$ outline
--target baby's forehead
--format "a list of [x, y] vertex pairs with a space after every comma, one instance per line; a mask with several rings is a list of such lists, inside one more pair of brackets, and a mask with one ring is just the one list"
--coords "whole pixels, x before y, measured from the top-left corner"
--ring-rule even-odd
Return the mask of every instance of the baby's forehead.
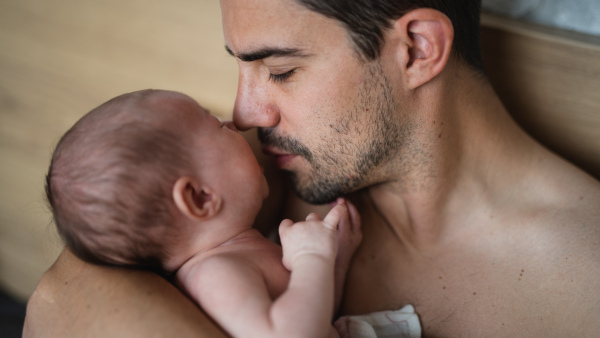
[[177, 92], [159, 91], [153, 91], [140, 95], [133, 95], [129, 99], [121, 101], [116, 108], [117, 112], [113, 117], [115, 121], [126, 122], [127, 120], [133, 122], [138, 121], [156, 125], [161, 128], [184, 128], [203, 119], [207, 113], [197, 102], [188, 96]]
[[144, 91], [122, 95], [99, 106], [80, 119], [63, 137], [56, 150], [60, 157], [78, 156], [82, 154], [88, 160], [92, 160], [94, 156], [89, 156], [89, 151], [96, 151], [103, 152], [112, 147], [110, 140], [119, 140], [126, 143], [157, 133], [166, 133], [172, 136], [172, 140], [176, 139], [181, 142], [186, 143], [191, 141], [197, 133], [202, 131], [199, 127], [205, 124], [202, 116], [208, 114], [194, 100], [185, 95], [173, 92], [155, 91]]
[[141, 97], [138, 104], [150, 111], [157, 117], [176, 115], [195, 117], [205, 113], [205, 110], [194, 100], [190, 97], [184, 94], [176, 92], [159, 91], [157, 92], [153, 92], [153, 94]]

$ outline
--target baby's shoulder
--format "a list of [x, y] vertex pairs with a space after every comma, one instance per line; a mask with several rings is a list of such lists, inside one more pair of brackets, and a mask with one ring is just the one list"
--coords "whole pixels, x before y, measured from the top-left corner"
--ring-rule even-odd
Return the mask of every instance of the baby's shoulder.
[[289, 273], [282, 264], [282, 258], [281, 247], [273, 243], [247, 243], [232, 245], [227, 248], [204, 254], [194, 258], [187, 262], [178, 273], [177, 279], [183, 288], [197, 300], [205, 290], [230, 290], [241, 286], [236, 284], [241, 281], [246, 287], [264, 285], [270, 295], [274, 297], [282, 293], [289, 281]]
[[229, 281], [233, 279], [240, 279], [242, 280], [254, 277], [259, 277], [263, 274], [261, 270], [250, 257], [245, 257], [239, 252], [231, 253], [219, 253], [191, 258], [177, 273], [177, 277], [178, 283], [188, 290], [191, 286], [200, 287], [210, 285], [223, 283], [223, 281]]
[[214, 270], [241, 269], [245, 271], [249, 269], [262, 270], [264, 265], [281, 264], [282, 254], [281, 247], [265, 239], [259, 240], [246, 240], [222, 246], [202, 253], [195, 256], [188, 261], [184, 267], [196, 273], [205, 273]]
[[191, 260], [188, 268], [190, 273], [197, 274], [212, 274], [226, 271], [253, 268], [255, 264], [251, 252], [246, 252], [239, 250], [234, 251], [224, 252], [219, 252], [208, 255], [204, 255], [195, 259]]

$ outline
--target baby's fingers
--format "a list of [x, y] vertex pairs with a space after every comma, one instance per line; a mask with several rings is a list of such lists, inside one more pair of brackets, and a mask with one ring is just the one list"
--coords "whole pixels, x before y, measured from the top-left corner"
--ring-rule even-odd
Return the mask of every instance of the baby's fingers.
[[329, 228], [333, 230], [337, 230], [337, 226], [340, 221], [340, 220], [347, 211], [346, 205], [342, 204], [338, 204], [327, 214], [323, 220], [324, 224]]
[[306, 217], [306, 221], [319, 221], [321, 220], [320, 216], [316, 213], [311, 213]]
[[280, 236], [284, 236], [283, 235], [294, 223], [292, 220], [288, 219], [284, 219], [280, 224], [279, 228], [279, 232]]
[[360, 231], [361, 229], [361, 218], [359, 213], [355, 206], [349, 201], [346, 201], [346, 203], [348, 210], [351, 225], [351, 229], [353, 232]]

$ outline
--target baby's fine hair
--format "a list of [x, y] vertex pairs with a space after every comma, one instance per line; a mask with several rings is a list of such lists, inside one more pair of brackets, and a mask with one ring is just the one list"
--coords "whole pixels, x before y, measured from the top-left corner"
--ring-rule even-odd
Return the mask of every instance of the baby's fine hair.
[[165, 95], [162, 91], [147, 90], [123, 95], [105, 103], [84, 116], [61, 138], [54, 152], [46, 179], [46, 195], [59, 233], [66, 244], [79, 258], [92, 263], [137, 267], [163, 272], [163, 263], [169, 255], [177, 236], [172, 188], [176, 180], [187, 172], [190, 165], [186, 138], [166, 126], [160, 127], [146, 119], [137, 104], [157, 95]]

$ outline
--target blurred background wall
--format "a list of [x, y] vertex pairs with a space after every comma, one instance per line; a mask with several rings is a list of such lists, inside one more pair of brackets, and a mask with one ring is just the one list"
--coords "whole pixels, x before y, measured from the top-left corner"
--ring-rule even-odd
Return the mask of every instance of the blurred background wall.
[[44, 177], [53, 148], [62, 134], [81, 116], [96, 106], [119, 94], [147, 88], [167, 89], [185, 92], [220, 117], [229, 117], [235, 97], [237, 81], [237, 64], [225, 51], [221, 28], [219, 4], [217, 0], [52, 0], [0, 0], [0, 288], [23, 301], [27, 299], [44, 271], [51, 265], [62, 248], [44, 200]]

